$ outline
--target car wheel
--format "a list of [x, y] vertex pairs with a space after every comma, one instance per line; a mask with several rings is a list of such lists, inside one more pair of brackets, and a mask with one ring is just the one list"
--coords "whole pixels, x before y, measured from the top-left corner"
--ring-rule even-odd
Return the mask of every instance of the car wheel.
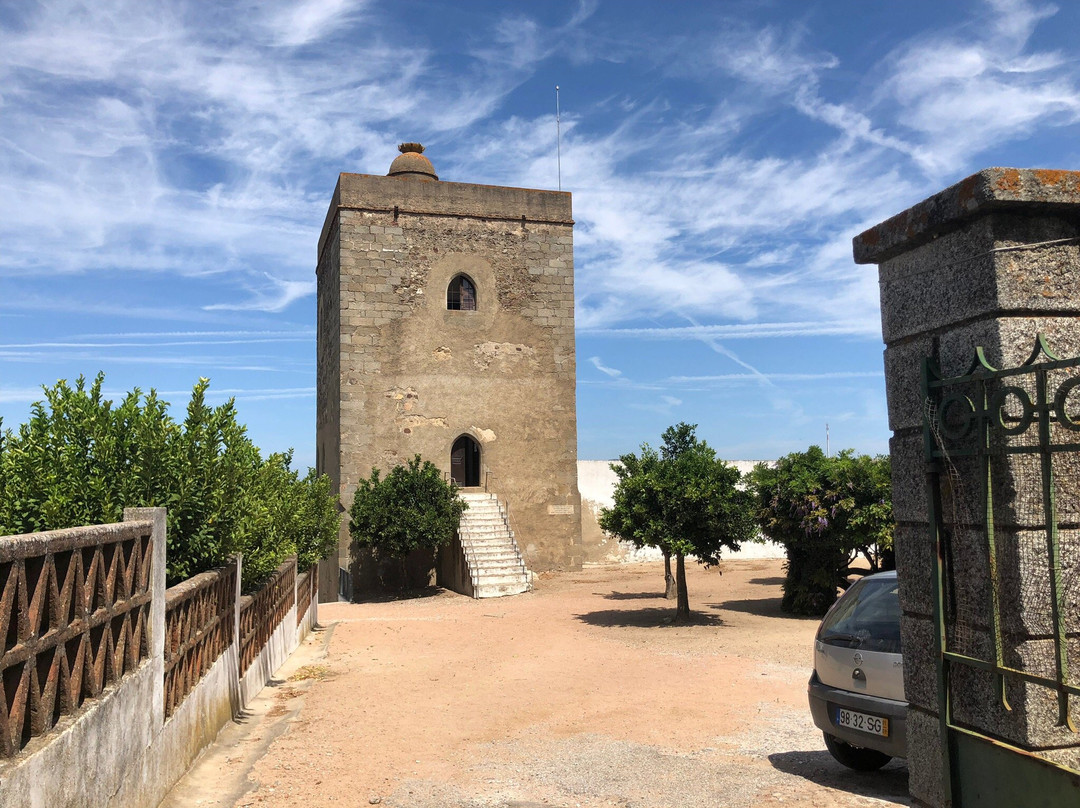
[[827, 733], [823, 733], [825, 743], [828, 750], [834, 759], [846, 767], [860, 771], [873, 771], [879, 769], [891, 760], [891, 756], [876, 750], [854, 746], [843, 741]]

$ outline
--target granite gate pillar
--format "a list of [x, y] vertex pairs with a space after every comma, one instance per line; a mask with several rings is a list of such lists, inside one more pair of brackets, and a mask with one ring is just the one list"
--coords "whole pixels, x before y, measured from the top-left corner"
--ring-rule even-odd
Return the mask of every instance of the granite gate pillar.
[[[855, 262], [878, 263], [892, 462], [897, 564], [899, 570], [906, 695], [909, 702], [908, 733], [911, 793], [917, 805], [946, 806], [948, 798], [938, 691], [934, 580], [936, 566], [931, 518], [935, 487], [928, 483], [923, 423], [927, 400], [921, 381], [923, 359], [932, 357], [944, 377], [963, 377], [981, 347], [988, 364], [998, 369], [1019, 367], [1031, 357], [1039, 332], [1060, 358], [1080, 355], [1080, 172], [987, 168], [854, 238]], [[983, 483], [984, 518], [999, 532], [997, 549], [987, 554], [984, 533], [974, 528], [954, 491], [946, 491], [943, 522], [948, 533], [955, 582], [946, 616], [970, 604], [987, 603], [982, 625], [975, 619], [965, 642], [986, 653], [996, 630], [989, 616], [992, 597], [1000, 599], [998, 637], [1005, 637], [1004, 663], [1022, 666], [1027, 654], [1046, 647], [1048, 628], [1033, 606], [1045, 594], [1039, 571], [1020, 563], [1022, 549], [1041, 540], [1041, 505], [1027, 507], [1024, 462], [1015, 455], [1000, 454], [980, 482], [977, 467], [957, 458], [957, 485], [976, 492]], [[1001, 680], [983, 670], [951, 681], [952, 722], [1062, 765], [1080, 769], [1080, 737], [1061, 723], [1054, 696], [1004, 676], [1005, 707]], [[1060, 488], [1062, 569], [1068, 575], [1064, 617], [1073, 686], [1080, 681], [1080, 524], [1070, 524], [1080, 518], [1080, 464], [1069, 461], [1053, 468]], [[1068, 712], [1080, 727], [1080, 698], [1073, 697]], [[997, 553], [992, 576], [988, 556]], [[1033, 477], [1038, 495], [1038, 459]], [[1079, 409], [1074, 393], [1070, 414]]]

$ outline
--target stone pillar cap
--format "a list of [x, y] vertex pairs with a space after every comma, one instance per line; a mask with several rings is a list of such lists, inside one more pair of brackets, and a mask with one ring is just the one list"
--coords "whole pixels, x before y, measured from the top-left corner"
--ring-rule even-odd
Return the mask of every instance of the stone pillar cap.
[[854, 261], [859, 264], [879, 263], [915, 248], [957, 227], [964, 221], [995, 210], [1018, 209], [1058, 211], [1067, 207], [1080, 216], [1080, 171], [992, 167], [985, 169], [938, 193], [856, 236], [853, 240]]

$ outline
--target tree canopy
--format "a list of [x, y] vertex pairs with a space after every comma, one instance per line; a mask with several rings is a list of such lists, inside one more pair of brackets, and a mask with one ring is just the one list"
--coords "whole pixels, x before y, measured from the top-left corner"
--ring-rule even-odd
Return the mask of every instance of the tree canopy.
[[618, 477], [613, 507], [601, 511], [600, 524], [605, 531], [637, 546], [652, 546], [676, 558], [677, 621], [686, 621], [690, 615], [684, 564], [685, 556], [692, 556], [707, 567], [719, 563], [722, 550], [737, 550], [742, 542], [752, 539], [755, 533], [752, 493], [739, 488], [740, 472], [716, 457], [714, 450], [695, 436], [696, 425], [681, 423], [664, 430], [660, 452], [644, 443], [639, 454], [625, 454], [611, 467]]
[[836, 601], [838, 587], [846, 587], [850, 565], [859, 554], [868, 561], [871, 572], [891, 565], [893, 527], [889, 457], [856, 455], [849, 449], [829, 458], [817, 445], [805, 451], [782, 456], [774, 466], [760, 464], [748, 475], [757, 498], [757, 517], [763, 536], [784, 545], [788, 561], [784, 585], [783, 610], [799, 614], [822, 615]]
[[302, 568], [329, 554], [336, 547], [339, 518], [329, 479], [310, 471], [303, 479], [291, 467], [291, 452], [262, 456], [238, 420], [233, 400], [212, 409], [204, 400], [210, 381], [201, 378], [194, 388], [183, 422], [176, 422], [153, 390], [144, 396], [137, 388], [115, 405], [102, 394], [103, 373], [89, 384], [80, 376], [73, 387], [63, 380], [44, 390], [45, 400], [34, 404], [29, 422], [0, 434], [0, 535], [121, 521], [124, 507], [167, 507], [167, 578], [169, 585], [221, 564], [233, 553], [243, 553], [243, 585], [246, 592], [258, 587], [288, 555], [297, 554]]
[[468, 505], [459, 497], [457, 484], [446, 480], [436, 465], [416, 455], [406, 463], [395, 466], [383, 478], [378, 468], [373, 468], [370, 477], [359, 482], [350, 511], [350, 532], [354, 545], [354, 551], [368, 549], [379, 555], [403, 561], [414, 550], [427, 548], [434, 550], [449, 543], [458, 529], [461, 516]]

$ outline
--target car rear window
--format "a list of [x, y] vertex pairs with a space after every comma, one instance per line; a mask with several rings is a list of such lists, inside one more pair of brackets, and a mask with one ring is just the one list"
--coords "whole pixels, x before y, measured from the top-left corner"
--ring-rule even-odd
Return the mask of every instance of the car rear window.
[[836, 605], [824, 618], [818, 632], [818, 640], [827, 644], [878, 652], [901, 653], [900, 624], [900, 611], [897, 580], [893, 578], [876, 579], [868, 578], [853, 584]]

